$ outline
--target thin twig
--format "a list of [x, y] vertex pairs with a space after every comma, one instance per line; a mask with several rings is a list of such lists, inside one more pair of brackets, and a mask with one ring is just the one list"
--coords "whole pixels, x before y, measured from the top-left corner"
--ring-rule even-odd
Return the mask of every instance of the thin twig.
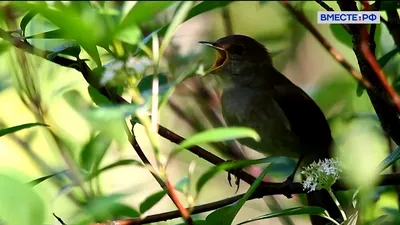
[[[335, 10], [332, 8], [324, 2], [321, 0], [315, 0], [315, 2], [319, 4], [322, 7], [328, 11], [334, 12], [333, 11]], [[348, 32], [350, 33], [350, 30], [348, 25], [346, 24], [341, 24], [344, 29]]]
[[150, 172], [162, 188], [167, 191], [168, 195], [178, 209], [178, 211], [187, 223], [187, 224], [191, 225], [194, 223], [193, 222], [187, 209], [184, 208], [177, 197], [175, 192], [175, 188], [170, 183], [167, 177], [165, 183], [160, 177], [157, 173], [156, 175], [154, 169], [151, 165], [148, 159], [145, 155], [143, 151], [137, 141], [134, 135], [133, 128], [132, 129], [132, 134], [127, 130], [128, 137], [131, 144], [139, 156], [143, 163], [149, 165], [151, 168]]
[[287, 9], [289, 11], [296, 17], [299, 22], [305, 26], [324, 47], [347, 71], [349, 71], [352, 76], [366, 87], [366, 88], [371, 89], [373, 88], [370, 82], [364, 78], [362, 76], [348, 61], [344, 59], [344, 58], [320, 33], [303, 14], [293, 7], [289, 2], [285, 1], [281, 1], [281, 2]]

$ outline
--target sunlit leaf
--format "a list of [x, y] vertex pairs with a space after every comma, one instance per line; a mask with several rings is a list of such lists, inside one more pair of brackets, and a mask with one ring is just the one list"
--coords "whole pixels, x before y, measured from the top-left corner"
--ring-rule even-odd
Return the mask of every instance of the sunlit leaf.
[[29, 186], [14, 178], [10, 176], [6, 175], [0, 174], [0, 214], [1, 222], [5, 224], [16, 225], [25, 225], [40, 224], [44, 224], [44, 204], [43, 200]]
[[[232, 2], [234, 1], [203, 1], [192, 8], [188, 13], [184, 21], [186, 21], [196, 16], [211, 10], [222, 7], [226, 6]], [[154, 33], [158, 33], [160, 37], [161, 36], [164, 36], [170, 24], [167, 24], [161, 28], [151, 33], [144, 38], [141, 43], [143, 44], [147, 44], [151, 39]]]
[[26, 39], [32, 39], [36, 38], [45, 39], [63, 39], [65, 36], [62, 31], [61, 29], [55, 29], [57, 30], [53, 30], [37, 34], [31, 35], [26, 37]]
[[16, 132], [21, 130], [24, 129], [30, 128], [36, 126], [48, 126], [48, 125], [40, 123], [28, 123], [26, 124], [20, 125], [3, 129], [0, 130], [0, 137], [7, 134]]
[[384, 171], [387, 168], [395, 163], [400, 157], [400, 147], [397, 147], [394, 151], [389, 154], [381, 163], [379, 167], [380, 167], [380, 171]]
[[190, 1], [186, 1], [182, 3], [170, 24], [165, 34], [162, 42], [160, 48], [160, 57], [162, 56], [170, 41], [171, 41], [174, 34], [179, 25], [184, 21], [188, 14], [190, 9], [191, 9], [194, 2]]
[[312, 206], [305, 206], [301, 207], [298, 207], [281, 210], [282, 211], [273, 212], [242, 222], [236, 225], [240, 225], [250, 223], [256, 221], [272, 218], [277, 217], [285, 216], [302, 215], [309, 215], [320, 216], [329, 220], [335, 223], [335, 224], [339, 224], [338, 223], [328, 216], [328, 214], [326, 210], [320, 207]]
[[37, 15], [37, 12], [31, 11], [29, 11], [22, 19], [20, 23], [20, 27], [23, 33], [24, 36], [25, 34], [25, 30], [28, 24], [33, 18], [33, 17]]
[[142, 107], [137, 105], [131, 104], [120, 104], [116, 105], [107, 105], [99, 107], [98, 108], [87, 111], [86, 114], [88, 117], [90, 119], [98, 121], [109, 121], [121, 119], [128, 117], [135, 113], [135, 112], [141, 108]]
[[55, 176], [59, 176], [58, 175], [66, 173], [69, 170], [65, 170], [49, 175], [38, 178], [29, 182], [28, 185], [32, 186], [33, 187], [46, 180]]
[[136, 160], [130, 159], [123, 159], [125, 160], [120, 160], [114, 163], [108, 165], [98, 170], [93, 172], [90, 177], [90, 179], [91, 179], [106, 171], [117, 167], [130, 165], [143, 166], [144, 166], [143, 163], [140, 162]]
[[266, 158], [253, 160], [240, 160], [232, 162], [226, 162], [217, 166], [211, 168], [207, 171], [201, 175], [197, 182], [196, 187], [197, 192], [199, 193], [207, 182], [213, 177], [219, 173], [223, 171], [239, 168], [244, 168], [253, 165], [265, 163], [271, 163], [275, 161], [277, 157], [270, 157]]
[[237, 139], [242, 138], [251, 138], [259, 142], [260, 138], [256, 131], [250, 128], [242, 127], [222, 127], [220, 128], [216, 128], [204, 131], [196, 134], [188, 138], [184, 141], [179, 144], [176, 149], [171, 154], [172, 157], [181, 151], [181, 150], [186, 149], [192, 147], [196, 145], [200, 145], [206, 143], [217, 142]]
[[141, 213], [143, 213], [150, 209], [162, 199], [162, 198], [168, 193], [164, 190], [157, 192], [153, 194], [148, 197], [141, 203], [139, 208]]
[[130, 28], [130, 26], [136, 26], [142, 22], [154, 18], [155, 15], [159, 12], [171, 5], [175, 1], [137, 1], [136, 3], [128, 13], [122, 21], [117, 29], [117, 36], [119, 35], [118, 33]]
[[80, 15], [70, 10], [69, 9], [68, 13], [62, 12], [56, 9], [50, 8], [47, 4], [39, 3], [18, 3], [18, 5], [28, 8], [33, 12], [38, 13], [50, 21], [55, 25], [59, 27], [64, 36], [64, 39], [68, 39], [71, 38], [77, 41], [77, 42], [92, 58], [96, 62], [97, 66], [101, 66], [100, 56], [96, 47], [96, 44], [99, 44], [105, 37], [105, 28], [101, 18], [95, 13], [94, 8], [89, 7], [85, 13], [86, 16], [91, 16], [93, 20], [101, 21], [94, 26], [91, 22], [83, 20]]

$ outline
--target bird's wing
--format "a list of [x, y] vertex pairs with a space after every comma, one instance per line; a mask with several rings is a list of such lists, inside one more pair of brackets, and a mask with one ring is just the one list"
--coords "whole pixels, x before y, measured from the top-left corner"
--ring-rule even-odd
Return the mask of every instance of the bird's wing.
[[322, 147], [326, 147], [330, 145], [332, 140], [330, 128], [323, 113], [316, 103], [300, 88], [287, 79], [284, 75], [280, 74], [281, 75], [273, 86], [273, 94], [274, 98], [286, 116], [289, 121], [292, 132], [294, 132], [306, 146]]

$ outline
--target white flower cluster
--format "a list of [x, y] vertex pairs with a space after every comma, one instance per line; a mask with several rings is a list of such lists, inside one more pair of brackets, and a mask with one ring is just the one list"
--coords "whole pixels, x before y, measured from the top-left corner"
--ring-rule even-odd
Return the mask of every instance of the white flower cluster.
[[302, 182], [303, 190], [308, 190], [308, 192], [319, 190], [323, 189], [330, 190], [332, 186], [340, 176], [340, 174], [342, 171], [340, 167], [340, 161], [337, 159], [323, 159], [325, 160], [320, 160], [316, 163], [315, 161], [307, 167], [304, 167], [301, 173], [305, 176], [305, 180]]
[[104, 85], [115, 78], [116, 74], [118, 74], [121, 70], [125, 68], [128, 73], [135, 73], [139, 74], [144, 72], [148, 67], [152, 65], [152, 60], [147, 57], [138, 58], [132, 57], [130, 57], [127, 61], [123, 61], [117, 60], [113, 61], [103, 66], [107, 69], [104, 72], [100, 81], [101, 85]]

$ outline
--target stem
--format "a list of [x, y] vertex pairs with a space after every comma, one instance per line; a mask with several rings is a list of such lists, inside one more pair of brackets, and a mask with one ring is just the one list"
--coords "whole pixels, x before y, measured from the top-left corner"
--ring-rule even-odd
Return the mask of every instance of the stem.
[[329, 194], [335, 203], [339, 210], [341, 214], [344, 221], [348, 220], [347, 219], [347, 217], [345, 213], [338, 200], [331, 189], [330, 189], [328, 190], [327, 190]]

